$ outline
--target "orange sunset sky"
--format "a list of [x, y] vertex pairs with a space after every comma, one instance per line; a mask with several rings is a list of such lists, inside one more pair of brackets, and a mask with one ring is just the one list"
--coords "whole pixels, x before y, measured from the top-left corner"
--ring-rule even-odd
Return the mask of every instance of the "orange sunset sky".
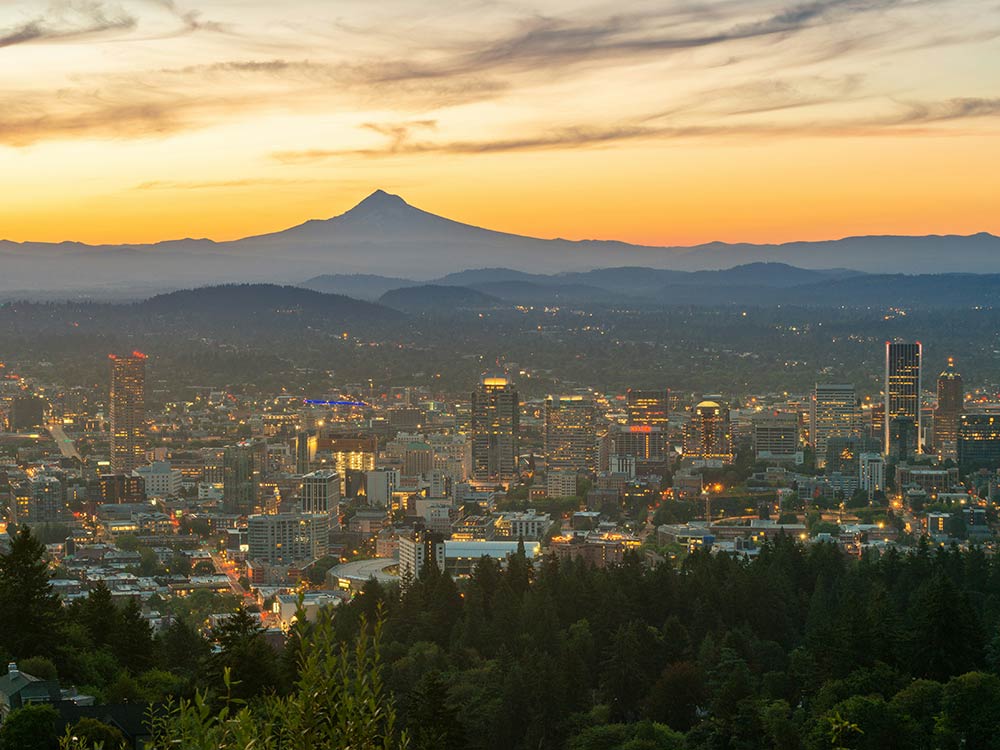
[[6, 0], [0, 4], [0, 238], [21, 241], [139, 242], [184, 237], [238, 238], [342, 213], [377, 187], [399, 194], [418, 207], [473, 224], [542, 237], [612, 238], [647, 244], [692, 244], [714, 240], [763, 242], [832, 238], [855, 234], [1000, 233], [1000, 8], [994, 0], [887, 0], [591, 2], [422, 2], [391, 0]]

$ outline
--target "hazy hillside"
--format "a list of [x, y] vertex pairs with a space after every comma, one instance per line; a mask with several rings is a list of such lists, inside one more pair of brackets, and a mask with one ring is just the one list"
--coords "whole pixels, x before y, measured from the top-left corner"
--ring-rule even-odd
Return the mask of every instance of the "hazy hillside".
[[379, 303], [388, 307], [404, 311], [440, 311], [447, 312], [455, 310], [491, 308], [504, 303], [500, 298], [471, 288], [456, 286], [432, 285], [421, 285], [400, 288], [387, 292], [379, 299]]

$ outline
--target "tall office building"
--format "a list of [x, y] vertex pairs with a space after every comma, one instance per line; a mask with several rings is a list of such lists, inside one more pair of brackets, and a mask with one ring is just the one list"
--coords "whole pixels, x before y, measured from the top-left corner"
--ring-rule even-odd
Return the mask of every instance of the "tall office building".
[[319, 513], [335, 518], [338, 514], [338, 508], [341, 497], [341, 481], [339, 475], [335, 472], [327, 470], [320, 470], [302, 476], [301, 503], [301, 512], [309, 514]]
[[628, 424], [612, 433], [613, 450], [620, 454], [633, 455], [642, 466], [640, 473], [647, 473], [651, 470], [655, 470], [667, 460], [667, 446], [669, 422], [669, 393], [668, 389], [646, 390], [629, 389], [626, 393], [626, 408]]
[[987, 411], [979, 411], [960, 414], [958, 422], [957, 457], [960, 464], [970, 468], [986, 467], [995, 468], [1000, 462], [1000, 413]]
[[886, 341], [886, 354], [884, 392], [885, 404], [884, 429], [884, 452], [888, 455], [904, 459], [910, 452], [919, 453], [922, 440], [921, 396], [922, 388], [921, 368], [922, 360], [922, 343], [894, 343]]
[[295, 467], [296, 473], [303, 474], [310, 472], [316, 461], [317, 448], [319, 439], [317, 434], [304, 431], [299, 431], [295, 437]]
[[660, 426], [665, 430], [669, 423], [669, 393], [668, 389], [656, 390], [640, 390], [628, 389], [626, 393], [626, 407], [629, 426]]
[[691, 420], [687, 426], [684, 435], [684, 457], [693, 460], [696, 465], [719, 466], [733, 463], [732, 437], [729, 410], [726, 406], [715, 401], [706, 399], [696, 405]]
[[757, 460], [801, 463], [803, 454], [799, 444], [799, 421], [796, 413], [774, 411], [776, 412], [758, 415], [753, 418], [753, 446]]
[[110, 460], [112, 473], [129, 474], [139, 466], [145, 464], [145, 407], [144, 400], [146, 355], [135, 350], [131, 355], [121, 356], [113, 354], [109, 355], [111, 366], [111, 382], [109, 400], [110, 424]]
[[821, 384], [817, 383], [814, 390], [811, 433], [815, 450], [816, 466], [823, 467], [826, 462], [828, 444], [831, 438], [849, 438], [858, 437], [860, 433], [860, 418], [854, 385], [848, 384]]
[[937, 383], [937, 407], [934, 414], [934, 443], [942, 459], [957, 459], [958, 422], [964, 405], [964, 388], [961, 374], [955, 370], [953, 358], [949, 357], [945, 370], [939, 375]]
[[260, 486], [262, 477], [263, 455], [263, 444], [245, 441], [225, 448], [223, 455], [223, 504], [226, 512], [244, 515], [248, 515], [255, 512], [259, 505]]
[[665, 427], [657, 425], [636, 425], [618, 426], [610, 435], [612, 452], [619, 455], [633, 456], [639, 464], [650, 467], [663, 464], [667, 460]]
[[544, 421], [544, 445], [548, 470], [577, 470], [596, 471], [598, 460], [598, 444], [596, 434], [596, 409], [592, 399], [579, 395], [565, 396], [550, 396], [545, 400]]
[[509, 481], [518, 475], [520, 404], [518, 392], [505, 376], [483, 375], [477, 388], [471, 395], [471, 423], [473, 478], [478, 481]]

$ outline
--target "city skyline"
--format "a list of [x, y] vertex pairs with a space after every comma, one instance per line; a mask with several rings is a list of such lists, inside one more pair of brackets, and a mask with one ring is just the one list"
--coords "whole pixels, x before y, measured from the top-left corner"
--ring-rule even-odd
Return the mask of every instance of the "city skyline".
[[525, 6], [467, 2], [429, 12], [407, 3], [337, 5], [300, 0], [286, 10], [261, 2], [135, 0], [45, 3], [20, 0], [0, 8], [0, 47], [7, 104], [0, 122], [0, 154], [7, 176], [22, 187], [0, 209], [4, 238], [21, 241], [141, 242], [192, 236], [231, 239], [334, 215], [377, 186], [405, 193], [427, 208], [480, 225], [533, 236], [618, 239], [642, 244], [687, 245], [716, 240], [758, 242], [827, 239], [851, 235], [1000, 232], [992, 199], [1000, 185], [996, 171], [997, 37], [983, 3], [713, 2], [700, 6], [548, 3]]

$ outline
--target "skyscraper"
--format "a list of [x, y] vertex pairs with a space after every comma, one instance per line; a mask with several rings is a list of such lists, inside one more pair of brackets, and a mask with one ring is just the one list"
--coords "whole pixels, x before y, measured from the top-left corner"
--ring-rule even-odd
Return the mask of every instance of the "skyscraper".
[[852, 384], [817, 384], [814, 391], [811, 433], [815, 450], [816, 466], [823, 467], [826, 462], [828, 444], [831, 438], [846, 438], [857, 437], [860, 432], [860, 422], [855, 389]]
[[338, 513], [341, 496], [341, 481], [339, 475], [335, 472], [327, 470], [320, 470], [302, 476], [301, 505], [301, 512], [308, 514], [319, 513], [335, 518]]
[[109, 403], [111, 437], [110, 442], [110, 460], [112, 472], [118, 474], [130, 474], [136, 468], [145, 463], [145, 407], [144, 403], [146, 354], [136, 351], [130, 355], [122, 356], [113, 354], [109, 355], [111, 366], [111, 381]]
[[633, 456], [641, 466], [640, 475], [660, 468], [667, 459], [667, 445], [669, 421], [669, 393], [668, 389], [656, 390], [641, 390], [629, 389], [626, 393], [626, 405], [628, 425], [615, 430], [612, 434], [613, 449], [617, 454]]
[[545, 402], [544, 425], [545, 429], [544, 442], [548, 470], [576, 470], [597, 471], [598, 445], [596, 437], [596, 412], [594, 402], [589, 398], [579, 395], [569, 396], [549, 396]]
[[295, 453], [296, 473], [305, 474], [311, 471], [316, 459], [318, 440], [318, 434], [304, 431], [299, 431], [295, 437]]
[[919, 453], [922, 440], [921, 402], [922, 380], [921, 375], [922, 343], [894, 343], [886, 341], [886, 354], [884, 394], [885, 400], [884, 433], [884, 453], [903, 458], [911, 451]]
[[518, 475], [520, 404], [519, 395], [506, 376], [484, 375], [477, 389], [471, 395], [471, 423], [473, 476], [476, 481], [509, 481]]
[[248, 515], [255, 512], [259, 504], [260, 486], [263, 461], [261, 445], [249, 442], [243, 442], [229, 446], [224, 449], [223, 460], [223, 502], [226, 512], [244, 515]]
[[693, 460], [697, 465], [718, 466], [733, 463], [732, 436], [730, 422], [729, 409], [716, 401], [706, 399], [696, 405], [690, 422], [686, 427], [684, 438], [684, 458]]
[[937, 406], [934, 416], [934, 442], [941, 459], [956, 459], [958, 434], [959, 418], [963, 410], [964, 400], [964, 389], [962, 375], [954, 369], [954, 359], [949, 356], [946, 368], [939, 376], [937, 383]]
[[640, 390], [628, 389], [626, 393], [626, 406], [629, 426], [662, 426], [665, 430], [669, 422], [669, 393], [668, 389], [656, 390]]
[[971, 468], [977, 468], [981, 466], [994, 467], [1000, 462], [1000, 413], [985, 411], [970, 412], [959, 415], [957, 443], [957, 459], [961, 465]]

